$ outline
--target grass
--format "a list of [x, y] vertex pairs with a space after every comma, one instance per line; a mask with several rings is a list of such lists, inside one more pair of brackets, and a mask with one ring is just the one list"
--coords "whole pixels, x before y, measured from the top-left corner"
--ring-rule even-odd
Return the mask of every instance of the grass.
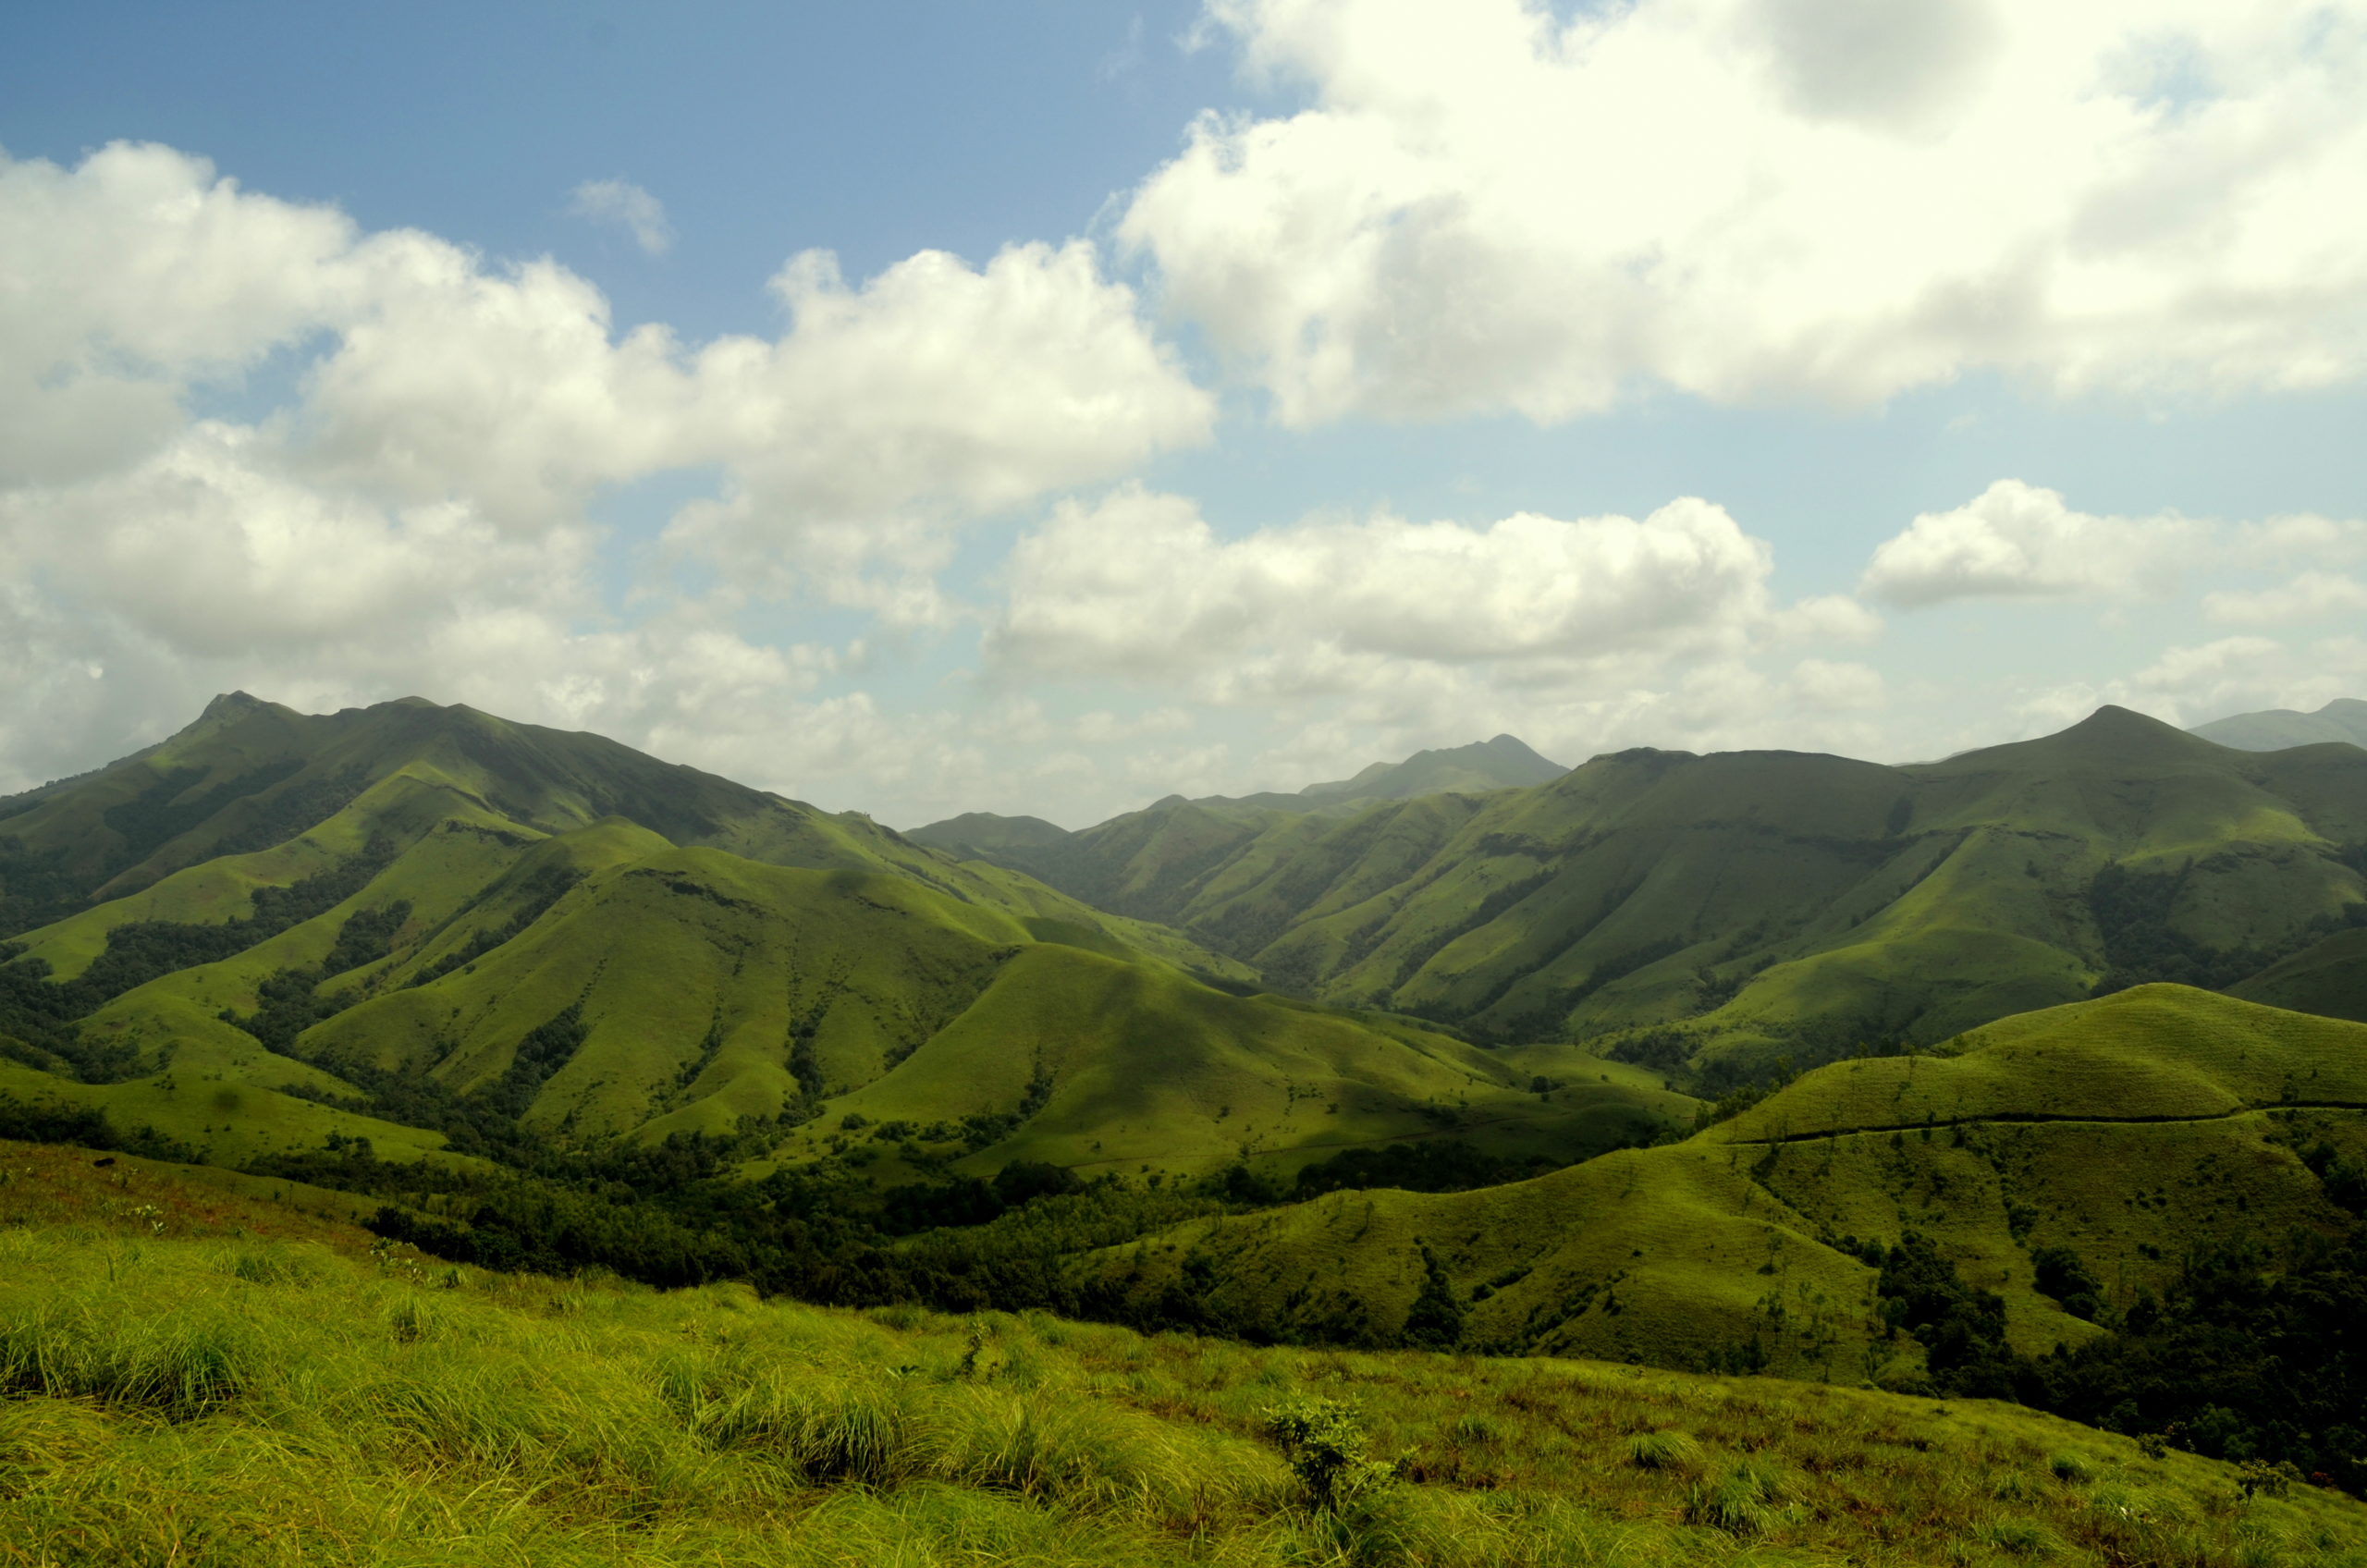
[[[1026, 1317], [958, 1318], [898, 1308], [860, 1315], [760, 1302], [740, 1287], [671, 1292], [451, 1270], [321, 1223], [311, 1238], [228, 1233], [276, 1218], [273, 1207], [158, 1182], [154, 1216], [52, 1213], [81, 1164], [0, 1186], [0, 1562], [216, 1564], [1150, 1563], [1528, 1565], [2147, 1563], [2276, 1567], [2367, 1562], [2367, 1506], [2307, 1488], [2247, 1498], [2234, 1469], [2005, 1407], [1592, 1363], [1270, 1350]], [[1395, 1464], [1395, 1480], [1318, 1510], [1274, 1442], [1274, 1410], [1311, 1399], [1352, 1413], [1361, 1448]], [[0, 1169], [65, 1158], [6, 1148]]]

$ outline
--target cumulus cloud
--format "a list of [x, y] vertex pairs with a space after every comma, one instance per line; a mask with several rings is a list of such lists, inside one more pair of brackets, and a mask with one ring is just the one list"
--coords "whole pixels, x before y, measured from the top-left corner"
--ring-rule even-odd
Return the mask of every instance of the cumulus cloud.
[[[1879, 676], [1866, 667], [1810, 657], [1775, 675], [1755, 667], [1787, 643], [1858, 640], [1874, 624], [1863, 608], [1838, 597], [1784, 606], [1768, 592], [1772, 553], [1718, 506], [1680, 499], [1641, 519], [1615, 516], [1565, 520], [1522, 513], [1483, 525], [1318, 517], [1229, 539], [1218, 535], [1189, 499], [1128, 484], [1092, 502], [1068, 501], [1014, 547], [985, 647], [989, 667], [1005, 675], [1128, 682], [1179, 693], [1220, 711], [1269, 716], [1292, 739], [1234, 766], [1227, 789], [1285, 788], [1428, 745], [1458, 744], [1506, 729], [1585, 756], [1613, 743], [1772, 741], [1779, 717], [1796, 722], [1796, 735], [1862, 733], [1864, 715], [1887, 700]], [[1079, 734], [1119, 732], [1089, 716]]]
[[2252, 591], [2226, 590], [2210, 592], [2203, 598], [2204, 614], [2212, 620], [2226, 623], [2283, 626], [2323, 619], [2332, 615], [2367, 613], [2367, 584], [2345, 573], [2307, 570], [2281, 584]]
[[621, 178], [585, 180], [572, 191], [570, 213], [595, 222], [617, 225], [627, 230], [645, 254], [663, 255], [671, 246], [674, 233], [661, 202], [644, 188]]
[[[1085, 244], [1012, 246], [980, 267], [929, 251], [853, 286], [820, 253], [792, 259], [774, 286], [788, 318], [779, 334], [685, 345], [660, 324], [619, 330], [598, 288], [551, 260], [507, 266], [417, 230], [365, 233], [337, 212], [247, 192], [202, 160], [166, 148], [117, 144], [71, 167], [0, 157], [0, 533], [21, 571], [0, 594], [0, 675], [12, 693], [0, 725], [14, 785], [88, 765], [169, 731], [213, 692], [239, 685], [301, 705], [333, 706], [415, 692], [540, 721], [578, 724], [779, 788], [852, 773], [888, 791], [978, 773], [976, 752], [945, 741], [942, 716], [884, 715], [863, 691], [823, 692], [848, 666], [828, 647], [753, 640], [741, 628], [753, 598], [811, 591], [915, 621], [938, 614], [927, 570], [960, 527], [1061, 487], [1111, 477], [1166, 447], [1206, 438], [1213, 410]], [[718, 475], [721, 500], [676, 517], [668, 542], [715, 569], [727, 592], [687, 597], [660, 576], [625, 614], [600, 589], [607, 546], [585, 509], [603, 488], [682, 469]], [[296, 370], [283, 404], [246, 422], [200, 416], [209, 401], [276, 353]], [[885, 551], [907, 570], [881, 584], [865, 574]]]
[[[819, 576], [841, 597], [902, 619], [942, 619], [942, 607], [924, 585], [949, 549], [944, 520], [1000, 511], [1042, 493], [1124, 471], [1161, 449], [1205, 441], [1213, 426], [1214, 403], [1142, 327], [1131, 290], [1101, 278], [1090, 244], [1012, 246], [978, 271], [942, 252], [923, 252], [889, 269], [859, 290], [847, 287], [828, 252], [798, 255], [773, 282], [793, 325], [777, 343], [738, 337], [713, 345], [698, 358], [700, 394], [689, 423], [738, 454], [723, 497], [687, 508], [669, 532], [672, 540], [758, 575], [785, 557]], [[885, 557], [907, 568], [903, 581], [867, 584], [863, 569]]]
[[1861, 582], [1861, 593], [1907, 607], [1976, 596], [2133, 595], [2165, 591], [2180, 569], [2200, 558], [2212, 538], [2206, 526], [2175, 515], [2140, 519], [2092, 515], [2070, 508], [2059, 493], [2009, 479], [1997, 481], [1967, 506], [1918, 516], [1907, 530], [1878, 545]]
[[2367, 3], [2231, 6], [2201, 0], [1644, 0], [1558, 15], [1538, 0], [1472, 0], [1450, 7], [1385, 0], [1211, 0], [1252, 72], [1305, 87], [1312, 103], [1288, 116], [1203, 116], [1184, 153], [1134, 190], [1117, 227], [1122, 241], [1155, 263], [1172, 309], [1196, 321], [1294, 425], [1360, 414], [1411, 420], [1506, 410], [1552, 422], [1606, 409], [1640, 383], [1735, 402], [1795, 398], [1862, 404], [1985, 368], [2060, 389], [2237, 391], [2354, 383], [2367, 367]]
[[1680, 499], [1641, 520], [1608, 517], [1564, 521], [1522, 513], [1482, 527], [1380, 517], [1359, 521], [1316, 520], [1222, 541], [1188, 499], [1128, 485], [1094, 503], [1062, 502], [1046, 526], [1021, 540], [1009, 561], [1010, 594], [990, 637], [996, 658], [1040, 667], [1181, 675], [1256, 668], [1252, 685], [1353, 683], [1383, 660], [1452, 664], [1513, 660], [1588, 660], [1738, 647], [1769, 621], [1770, 549], [1713, 504]]

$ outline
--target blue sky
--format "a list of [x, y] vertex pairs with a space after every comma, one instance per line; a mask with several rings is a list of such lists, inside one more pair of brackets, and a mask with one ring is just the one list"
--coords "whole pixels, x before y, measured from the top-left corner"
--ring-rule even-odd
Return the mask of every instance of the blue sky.
[[0, 788], [76, 771], [167, 733], [230, 685], [313, 709], [416, 693], [617, 738], [801, 797], [910, 825], [964, 808], [1037, 813], [1075, 827], [1166, 793], [1282, 788], [1508, 729], [1568, 763], [1613, 747], [1790, 746], [1903, 760], [2047, 729], [2115, 700], [2182, 722], [2366, 692], [2367, 7], [1977, 0], [1653, 0], [1553, 14], [1508, 0], [1247, 0], [1146, 6], [995, 5], [18, 7], [0, 31], [0, 520], [16, 566], [0, 600]]

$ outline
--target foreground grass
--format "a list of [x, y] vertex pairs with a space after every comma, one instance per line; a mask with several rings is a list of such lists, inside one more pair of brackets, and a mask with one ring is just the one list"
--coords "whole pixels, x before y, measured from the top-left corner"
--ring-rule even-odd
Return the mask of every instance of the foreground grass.
[[[1270, 1350], [1008, 1315], [963, 1319], [894, 1308], [866, 1315], [763, 1303], [737, 1287], [672, 1292], [484, 1274], [372, 1247], [361, 1232], [128, 1161], [96, 1171], [82, 1155], [0, 1146], [0, 1564], [118, 1564], [1241, 1563], [1632, 1564], [2064, 1562], [2219, 1565], [2367, 1563], [2367, 1507], [2304, 1487], [2246, 1498], [2234, 1470], [2177, 1452], [2149, 1460], [2130, 1442], [2002, 1405], [1932, 1403], [1772, 1379], [1718, 1379], [1590, 1363]], [[1319, 1513], [1264, 1435], [1269, 1408], [1308, 1396], [1354, 1402], [1380, 1456], [1401, 1457], [1400, 1480], [1337, 1513]]]

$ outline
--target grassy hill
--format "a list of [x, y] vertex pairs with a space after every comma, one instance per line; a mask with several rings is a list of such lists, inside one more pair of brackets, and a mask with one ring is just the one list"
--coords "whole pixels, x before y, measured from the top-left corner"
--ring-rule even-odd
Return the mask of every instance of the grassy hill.
[[1576, 1038], [1671, 1071], [1703, 1071], [1711, 1084], [1888, 1042], [1928, 1045], [1993, 1019], [2151, 979], [2227, 986], [2317, 940], [2367, 910], [2367, 752], [2327, 744], [2260, 754], [2232, 750], [2112, 707], [2061, 734], [1905, 768], [1794, 753], [1680, 753], [1641, 750], [1597, 758], [1548, 785], [1484, 796], [1434, 795], [1339, 815], [1284, 815], [1171, 802], [1073, 836], [1035, 864], [1043, 878], [1098, 906], [1173, 925], [1301, 993], [1335, 1004], [1409, 1011], [1507, 1042]]
[[2347, 698], [2334, 700], [2310, 715], [2279, 709], [2237, 715], [2194, 727], [2190, 732], [2223, 745], [2244, 750], [2270, 751], [2330, 742], [2340, 742], [2367, 747], [2367, 702]]
[[881, 1181], [1048, 1158], [1071, 1166], [1201, 1171], [1247, 1157], [1282, 1170], [1346, 1146], [1467, 1130], [1494, 1153], [1566, 1159], [1651, 1135], [1690, 1111], [1684, 1097], [1600, 1074], [1549, 1103], [1530, 1091], [1534, 1072], [1425, 1029], [1256, 994], [1250, 971], [1166, 929], [1098, 911], [1005, 869], [956, 861], [855, 815], [833, 816], [613, 745], [412, 701], [320, 718], [233, 695], [170, 741], [119, 765], [8, 803], [5, 903], [27, 919], [0, 974], [0, 1098], [89, 1110], [239, 1166], [340, 1140], [367, 1139], [381, 1158], [464, 1160], [521, 1141], [709, 1134], [794, 1164], [845, 1153], [849, 1123], [902, 1129], [855, 1155]]
[[[1576, 1361], [1263, 1349], [1023, 1316], [834, 1311], [759, 1300], [739, 1285], [668, 1292], [458, 1268], [374, 1240], [276, 1193], [227, 1193], [211, 1174], [128, 1158], [100, 1171], [73, 1151], [0, 1143], [0, 1542], [29, 1562], [167, 1562], [199, 1568], [286, 1564], [839, 1564], [1422, 1563], [1446, 1568], [1673, 1564], [2177, 1563], [2195, 1568], [2332, 1568], [2367, 1562], [2367, 1507], [2339, 1494], [2002, 1405]], [[1341, 1461], [1367, 1460], [1360, 1474], [1285, 1439], [1315, 1423]]]
[[[1271, 1213], [1208, 1219], [1098, 1255], [1078, 1267], [1153, 1315], [1167, 1291], [1186, 1281], [1211, 1323], [1255, 1335], [1392, 1341], [1404, 1330], [1433, 1262], [1463, 1313], [1466, 1342], [1503, 1351], [1588, 1355], [1695, 1368], [1747, 1366], [1845, 1382], [1912, 1380], [1925, 1371], [1925, 1346], [1886, 1327], [1880, 1314], [1881, 1268], [1863, 1245], [1926, 1235], [1969, 1284], [2000, 1296], [2005, 1342], [2028, 1356], [2095, 1337], [2098, 1313], [2165, 1290], [2195, 1249], [2303, 1231], [2336, 1236], [2351, 1223], [2302, 1151], [2319, 1145], [2367, 1164], [2367, 1026], [2282, 1011], [2184, 987], [2153, 986], [1995, 1023], [1951, 1044], [1946, 1053], [1829, 1064], [1682, 1144], [1618, 1153], [1525, 1182], [1459, 1194], [1344, 1193]], [[2103, 1298], [2081, 1317], [2042, 1286], [2040, 1263], [2051, 1248], [2074, 1254]]]
[[[1208, 835], [1210, 818], [1254, 830], [1305, 813], [1334, 815], [1369, 802], [1408, 800], [1442, 793], [1476, 794], [1547, 783], [1569, 771], [1507, 734], [1463, 747], [1422, 751], [1398, 764], [1374, 763], [1349, 779], [1312, 784], [1294, 792], [1266, 791], [1241, 797], [1167, 798], [1148, 809], [1074, 835], [1036, 817], [972, 813], [913, 829], [907, 837], [967, 859], [986, 860], [1064, 885], [1079, 876], [1100, 885], [1118, 845], [1134, 842], [1122, 824], [1184, 812], [1188, 831]], [[1144, 895], [1144, 888], [1104, 887], [1107, 895], [1122, 901]], [[1153, 865], [1134, 868], [1157, 876], [1168, 869], [1164, 851], [1155, 854]], [[1216, 829], [1217, 839], [1239, 841], [1238, 836]]]
[[2367, 1023], [2367, 930], [2353, 928], [2337, 932], [2228, 988], [2231, 994], [2258, 1003]]

